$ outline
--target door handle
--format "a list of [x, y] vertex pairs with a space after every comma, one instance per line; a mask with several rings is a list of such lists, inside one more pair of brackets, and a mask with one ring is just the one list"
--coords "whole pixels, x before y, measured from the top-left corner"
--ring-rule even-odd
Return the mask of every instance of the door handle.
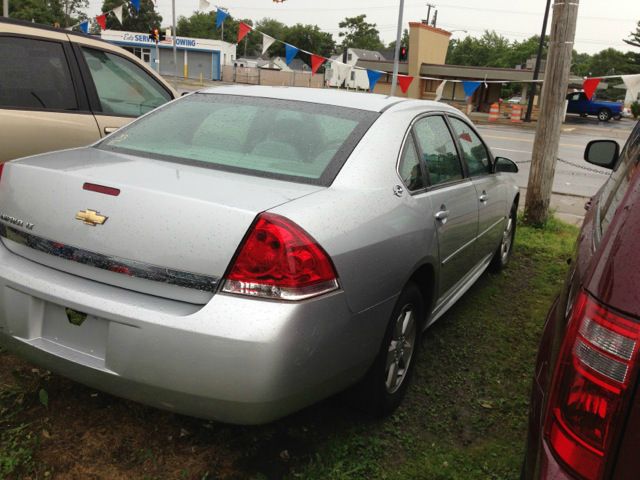
[[112, 133], [118, 129], [118, 127], [104, 127], [104, 133], [107, 134], [107, 135]]
[[488, 198], [488, 196], [484, 190], [481, 195], [478, 197], [480, 202], [485, 203], [487, 202]]
[[436, 212], [434, 216], [436, 220], [441, 222], [443, 225], [447, 221], [450, 211], [445, 209], [447, 208], [443, 205], [439, 208], [442, 208], [437, 212]]

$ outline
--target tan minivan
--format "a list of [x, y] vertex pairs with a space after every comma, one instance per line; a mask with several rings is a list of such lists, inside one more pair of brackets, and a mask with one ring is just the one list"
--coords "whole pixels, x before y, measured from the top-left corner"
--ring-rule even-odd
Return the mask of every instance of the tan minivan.
[[0, 19], [0, 162], [38, 153], [90, 144], [141, 115], [177, 97], [176, 92], [159, 75], [130, 53], [121, 48], [90, 36], [12, 19]]

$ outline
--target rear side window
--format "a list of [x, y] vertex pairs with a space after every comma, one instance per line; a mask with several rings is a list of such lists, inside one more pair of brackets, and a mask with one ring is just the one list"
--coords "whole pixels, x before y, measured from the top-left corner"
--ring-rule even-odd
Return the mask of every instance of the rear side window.
[[461, 165], [453, 139], [443, 117], [439, 116], [430, 116], [418, 121], [414, 127], [417, 139], [427, 166], [430, 183], [432, 185], [437, 185], [462, 179], [463, 175]]
[[423, 173], [418, 155], [416, 151], [414, 143], [411, 137], [409, 135], [399, 166], [399, 172], [402, 179], [407, 188], [412, 191], [419, 190], [425, 187], [426, 183], [424, 180]]
[[154, 109], [172, 99], [170, 94], [155, 80], [141, 68], [132, 62], [117, 55], [94, 49], [82, 48], [83, 55], [88, 65], [100, 101], [102, 113], [113, 115], [137, 117]]
[[600, 206], [600, 225], [602, 235], [607, 230], [629, 186], [631, 180], [640, 162], [640, 123], [638, 123], [633, 131], [621, 153], [619, 162], [615, 170], [605, 184], [601, 195]]
[[57, 42], [11, 37], [0, 37], [0, 107], [27, 108], [27, 109], [78, 110], [78, 105], [69, 67], [62, 44]]
[[100, 148], [122, 151], [170, 161], [201, 165], [219, 169], [325, 185], [331, 183], [353, 149], [379, 114], [374, 112], [296, 101], [230, 95], [192, 94], [153, 113], [123, 129], [101, 144]]
[[492, 170], [491, 162], [488, 151], [484, 144], [471, 128], [471, 127], [462, 121], [453, 117], [449, 117], [452, 127], [462, 149], [462, 153], [467, 164], [470, 177], [490, 174]]

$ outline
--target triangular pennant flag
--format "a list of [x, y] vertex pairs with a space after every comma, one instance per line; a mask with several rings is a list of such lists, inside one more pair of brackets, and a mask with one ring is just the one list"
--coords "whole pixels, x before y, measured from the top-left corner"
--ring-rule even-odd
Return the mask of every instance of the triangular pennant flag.
[[262, 54], [264, 54], [267, 50], [275, 41], [275, 39], [265, 34], [261, 34], [263, 35]]
[[206, 0], [199, 0], [199, 10], [205, 11], [210, 9], [210, 2]]
[[123, 7], [122, 5], [118, 7], [114, 9], [113, 8], [113, 13], [116, 17], [121, 25], [122, 23], [122, 15]]
[[625, 86], [627, 90], [625, 97], [625, 105], [629, 105], [637, 100], [640, 93], [640, 74], [636, 74], [634, 75], [622, 75], [621, 77]]
[[440, 101], [443, 95], [444, 89], [447, 81], [445, 80], [443, 80], [439, 86], [437, 88], [435, 94], [436, 94], [435, 99], [435, 101]]
[[312, 75], [316, 73], [319, 68], [324, 64], [327, 59], [324, 57], [318, 55], [312, 54], [311, 57], [311, 65]]
[[106, 28], [106, 14], [102, 14], [100, 15], [95, 17], [96, 22], [97, 22], [101, 29], [101, 30], [105, 30]]
[[584, 80], [583, 85], [583, 89], [585, 94], [590, 101], [592, 98], [597, 88], [597, 87], [601, 80], [600, 78], [588, 78]]
[[82, 22], [79, 25], [80, 30], [84, 33], [87, 34], [89, 31], [89, 21], [87, 20]]
[[286, 60], [286, 64], [289, 65], [298, 53], [299, 49], [295, 47], [288, 44], [285, 44]]
[[481, 84], [481, 82], [477, 81], [464, 81], [462, 82], [463, 86], [463, 89], [466, 97], [471, 97], [477, 89]]
[[229, 14], [220, 9], [219, 8], [216, 12], [216, 28], [219, 29], [222, 25], [224, 21], [229, 15]]
[[136, 10], [138, 13], [140, 9], [140, 0], [130, 0], [131, 2], [131, 3]]
[[373, 92], [375, 86], [382, 74], [381, 72], [376, 71], [367, 69], [367, 74], [369, 82], [369, 90]]
[[401, 90], [403, 93], [407, 93], [407, 91], [414, 78], [413, 76], [398, 75], [398, 85], [400, 86]]
[[237, 41], [238, 45], [239, 44], [243, 38], [247, 35], [252, 28], [252, 27], [247, 24], [243, 22], [242, 21], [239, 25]]

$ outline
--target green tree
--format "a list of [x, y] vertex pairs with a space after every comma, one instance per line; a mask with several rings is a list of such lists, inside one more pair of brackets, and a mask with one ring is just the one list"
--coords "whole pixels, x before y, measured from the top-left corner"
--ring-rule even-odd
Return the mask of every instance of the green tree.
[[[408, 29], [404, 29], [403, 34], [401, 40], [401, 46], [405, 46], [408, 47], [409, 45], [409, 33]], [[395, 49], [396, 41], [397, 40], [392, 40], [389, 44], [387, 48], [390, 49]]]
[[587, 53], [579, 53], [573, 49], [572, 60], [571, 73], [578, 76], [589, 76], [590, 74], [591, 55]]
[[640, 65], [636, 65], [634, 59], [633, 54], [625, 53], [612, 48], [608, 48], [591, 56], [589, 67], [590, 69], [589, 76], [599, 76], [623, 74], [631, 74], [640, 73]]
[[123, 21], [121, 25], [115, 16], [111, 14], [107, 16], [107, 29], [130, 31], [146, 33], [153, 28], [161, 27], [162, 17], [155, 9], [154, 0], [140, 0], [140, 10], [136, 11], [134, 7], [129, 3], [122, 3], [122, 0], [104, 0], [101, 10], [105, 12], [109, 11], [123, 4]]
[[343, 49], [350, 48], [357, 48], [369, 50], [379, 50], [385, 48], [381, 40], [376, 25], [367, 22], [365, 14], [354, 17], [348, 17], [339, 23], [339, 28], [345, 30], [338, 33], [343, 40], [341, 45]]
[[84, 11], [89, 5], [88, 0], [10, 0], [9, 5], [9, 13], [10, 17], [50, 25], [58, 24], [62, 27], [68, 27], [86, 19], [87, 17]]
[[632, 46], [640, 48], [640, 21], [638, 21], [637, 26], [635, 32], [631, 32], [629, 35], [629, 39], [623, 39], [624, 42]]

